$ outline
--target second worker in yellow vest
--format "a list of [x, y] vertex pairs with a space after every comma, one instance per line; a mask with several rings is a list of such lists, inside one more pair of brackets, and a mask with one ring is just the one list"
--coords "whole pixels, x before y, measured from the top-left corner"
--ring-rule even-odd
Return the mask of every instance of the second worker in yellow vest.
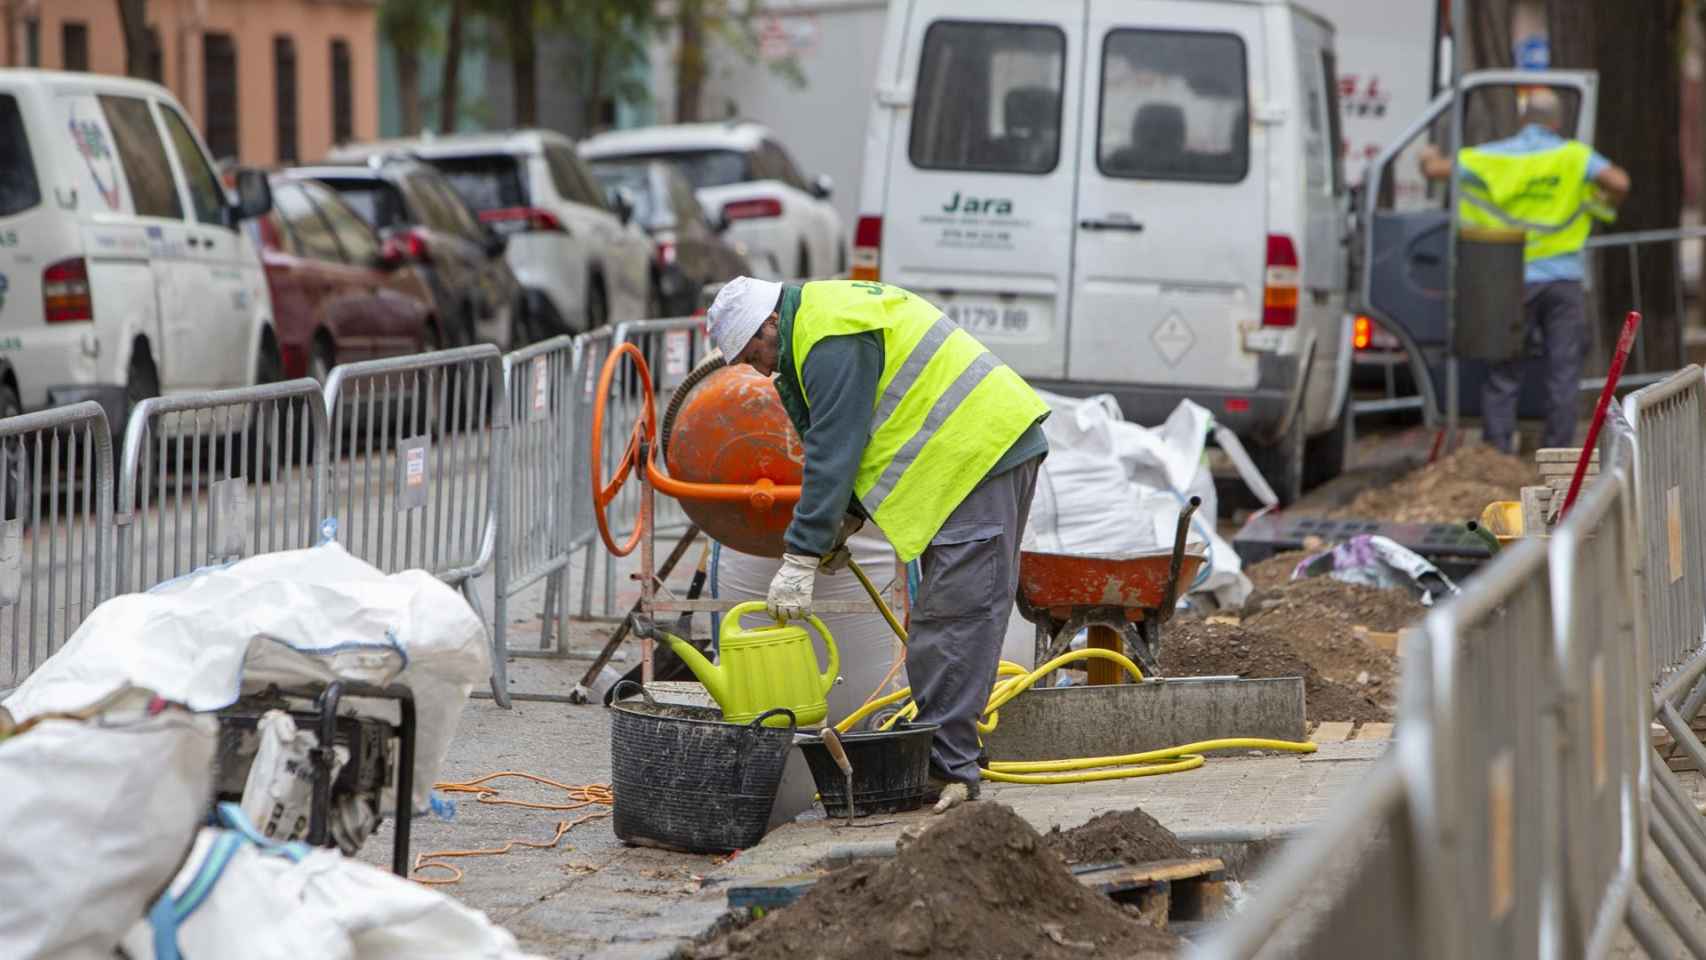
[[[1515, 229], [1525, 232], [1524, 306], [1528, 355], [1544, 354], [1546, 412], [1540, 447], [1571, 447], [1576, 425], [1578, 385], [1589, 339], [1584, 309], [1582, 248], [1595, 218], [1610, 219], [1609, 207], [1618, 204], [1631, 188], [1628, 174], [1582, 142], [1563, 138], [1564, 113], [1557, 93], [1542, 86], [1527, 92], [1520, 116], [1524, 128], [1515, 136], [1459, 151], [1455, 167], [1459, 176], [1459, 217], [1464, 226]], [[1482, 389], [1483, 439], [1505, 452], [1516, 453], [1516, 409], [1521, 386], [1522, 360], [1491, 364]], [[1430, 180], [1451, 177], [1455, 164], [1430, 145], [1423, 150], [1421, 170]]]
[[726, 358], [774, 376], [777, 392], [805, 446], [802, 494], [785, 537], [784, 563], [769, 587], [768, 606], [781, 619], [809, 614], [814, 573], [822, 566], [835, 567], [845, 537], [868, 518], [886, 535], [902, 561], [920, 560], [921, 576], [905, 655], [919, 722], [941, 724], [932, 746], [931, 775], [943, 808], [977, 795], [979, 745], [975, 724], [993, 684], [1017, 586], [1019, 549], [1041, 460], [1048, 450], [1040, 426], [1049, 408], [1018, 374], [926, 300], [899, 287], [867, 281], [828, 281], [789, 286], [740, 276], [724, 287], [708, 312], [709, 333]]

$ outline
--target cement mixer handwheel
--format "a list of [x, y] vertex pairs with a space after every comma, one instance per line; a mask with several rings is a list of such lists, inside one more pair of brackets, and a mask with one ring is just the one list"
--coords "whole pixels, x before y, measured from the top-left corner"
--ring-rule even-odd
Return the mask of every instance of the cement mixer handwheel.
[[[604, 363], [596, 389], [589, 449], [589, 466], [597, 526], [603, 543], [614, 557], [628, 556], [647, 532], [637, 519], [632, 535], [619, 547], [610, 531], [607, 515], [607, 507], [614, 499], [631, 471], [644, 471], [643, 457], [658, 435], [653, 387], [648, 365], [641, 351], [633, 343], [622, 343], [615, 347]], [[632, 430], [627, 447], [608, 486], [603, 483], [602, 464], [604, 425], [611, 385], [620, 360], [624, 356], [630, 357], [637, 370], [637, 386], [643, 399], [641, 413]]]

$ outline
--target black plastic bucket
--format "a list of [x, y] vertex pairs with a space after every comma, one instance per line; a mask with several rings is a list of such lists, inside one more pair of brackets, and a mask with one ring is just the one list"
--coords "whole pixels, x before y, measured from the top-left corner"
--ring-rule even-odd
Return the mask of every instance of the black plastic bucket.
[[[794, 715], [785, 708], [770, 710], [747, 725], [726, 724], [717, 708], [655, 702], [641, 689], [644, 700], [612, 702], [611, 745], [614, 833], [620, 840], [698, 853], [727, 852], [751, 847], [764, 836], [788, 752], [794, 739]], [[764, 728], [761, 721], [774, 715], [785, 715], [790, 723], [782, 728]], [[637, 685], [624, 681], [617, 690]]]
[[[927, 789], [930, 748], [937, 724], [897, 725], [888, 732], [847, 733], [840, 737], [852, 768], [853, 814], [859, 816], [910, 811], [922, 806]], [[801, 739], [800, 747], [810, 769], [825, 811], [830, 817], [845, 816], [847, 811], [847, 779], [828, 753], [821, 738]]]

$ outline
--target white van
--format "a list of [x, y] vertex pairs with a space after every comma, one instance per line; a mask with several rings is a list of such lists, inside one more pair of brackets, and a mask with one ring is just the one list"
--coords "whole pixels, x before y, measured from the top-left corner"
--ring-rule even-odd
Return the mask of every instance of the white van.
[[114, 431], [122, 431], [129, 405], [148, 396], [252, 384], [279, 376], [268, 291], [257, 252], [238, 222], [271, 209], [270, 188], [259, 170], [238, 173], [240, 204], [231, 201], [187, 113], [164, 88], [151, 83], [85, 73], [0, 69], [0, 416], [92, 398], [103, 403]]
[[852, 276], [904, 286], [930, 298], [1039, 387], [1071, 395], [1114, 394], [1130, 420], [1158, 424], [1183, 397], [1198, 401], [1246, 439], [1283, 501], [1340, 471], [1345, 457], [1351, 322], [1345, 311], [1347, 214], [1331, 24], [1293, 4], [1271, 0], [895, 0], [890, 4], [868, 134]]

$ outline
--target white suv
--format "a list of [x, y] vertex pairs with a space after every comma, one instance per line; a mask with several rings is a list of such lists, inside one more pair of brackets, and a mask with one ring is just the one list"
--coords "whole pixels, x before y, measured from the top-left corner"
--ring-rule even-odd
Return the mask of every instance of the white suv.
[[153, 83], [78, 72], [0, 70], [0, 416], [83, 400], [101, 402], [115, 431], [122, 431], [131, 404], [154, 395], [247, 385], [280, 376], [268, 290], [258, 253], [238, 222], [271, 209], [270, 188], [260, 171], [238, 171], [239, 203], [231, 200], [186, 112], [167, 90]]
[[846, 272], [849, 251], [840, 216], [829, 200], [833, 184], [824, 174], [807, 181], [786, 151], [766, 128], [751, 121], [671, 125], [601, 134], [581, 142], [581, 155], [588, 160], [627, 158], [659, 159], [675, 164], [693, 186], [709, 217], [729, 231], [731, 241], [744, 245], [755, 268], [772, 276], [792, 278], [821, 277]]
[[583, 332], [603, 324], [656, 317], [660, 310], [653, 290], [650, 240], [627, 209], [615, 207], [578, 157], [572, 140], [548, 130], [522, 130], [502, 133], [435, 136], [342, 146], [330, 152], [327, 159], [343, 162], [364, 160], [376, 154], [407, 153], [438, 169], [483, 221], [508, 238], [504, 257], [526, 291], [532, 339], [565, 332]]

